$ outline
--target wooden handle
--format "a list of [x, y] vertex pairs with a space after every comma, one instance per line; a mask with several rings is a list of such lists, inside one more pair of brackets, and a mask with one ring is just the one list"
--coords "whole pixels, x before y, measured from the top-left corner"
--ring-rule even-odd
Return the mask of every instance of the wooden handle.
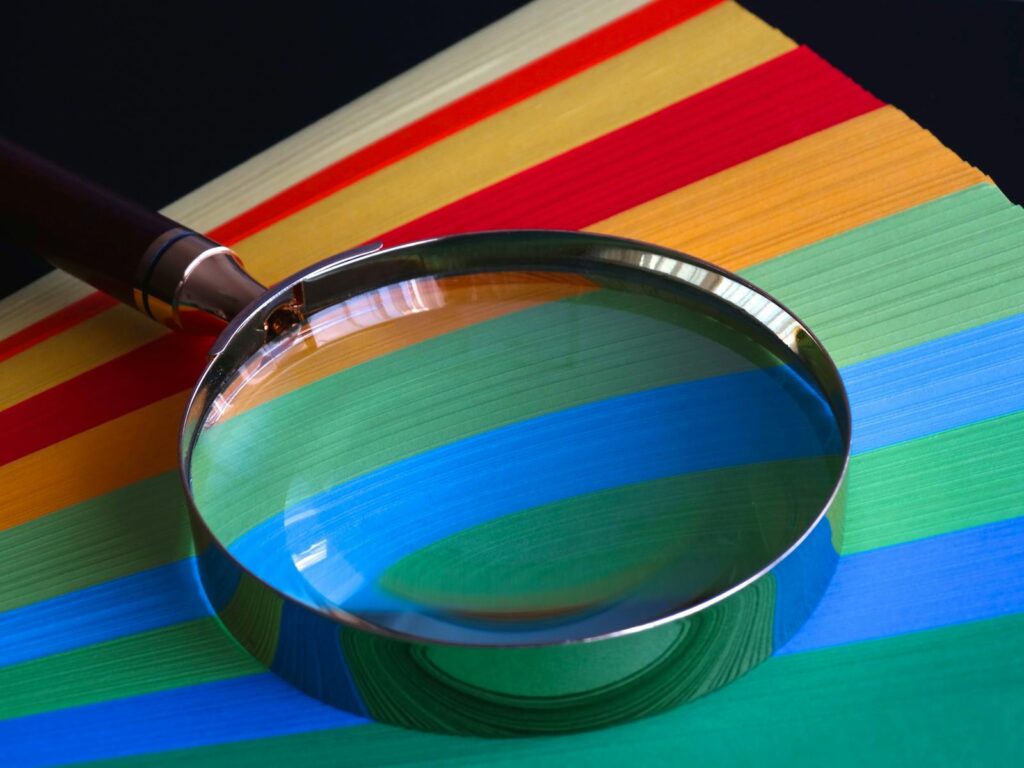
[[140, 263], [152, 243], [163, 234], [180, 226], [175, 222], [81, 178], [15, 145], [0, 139], [0, 246], [8, 257], [12, 254], [31, 254], [45, 259], [57, 267], [134, 307], [133, 288], [139, 275]]

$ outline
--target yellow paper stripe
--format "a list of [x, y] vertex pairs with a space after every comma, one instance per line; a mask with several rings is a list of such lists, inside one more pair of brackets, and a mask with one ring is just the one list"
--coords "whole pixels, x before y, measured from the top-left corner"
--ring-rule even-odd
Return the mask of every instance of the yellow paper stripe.
[[734, 3], [725, 2], [661, 34], [392, 165], [236, 244], [237, 250], [251, 271], [267, 281], [276, 281], [306, 264], [360, 243], [663, 108], [795, 48], [794, 43]]
[[174, 468], [176, 464], [177, 434], [187, 399], [182, 392], [23, 457], [0, 468], [0, 531]]
[[66, 273], [55, 271], [43, 276], [0, 301], [0, 339], [4, 339], [41, 320], [92, 293], [96, 289]]
[[963, 161], [897, 109], [888, 106], [840, 124], [770, 152], [590, 226], [588, 230], [641, 239], [684, 251], [734, 271], [987, 180], [986, 176]]
[[4, 409], [135, 349], [169, 331], [129, 307], [117, 305], [21, 352], [0, 363], [0, 380], [4, 383], [0, 393], [0, 409]]

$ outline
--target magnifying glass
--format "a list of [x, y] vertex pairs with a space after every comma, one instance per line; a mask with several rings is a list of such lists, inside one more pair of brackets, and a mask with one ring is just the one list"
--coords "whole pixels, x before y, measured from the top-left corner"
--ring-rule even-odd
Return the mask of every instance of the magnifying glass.
[[850, 444], [850, 413], [840, 376], [822, 345], [800, 320], [764, 291], [716, 266], [658, 246], [609, 236], [553, 231], [509, 231], [458, 235], [384, 249], [377, 243], [334, 256], [266, 289], [245, 272], [233, 251], [10, 145], [2, 146], [3, 245], [31, 251], [174, 329], [218, 335], [183, 417], [178, 454], [203, 589], [225, 627], [252, 654], [303, 691], [338, 707], [388, 723], [444, 732], [502, 735], [580, 730], [645, 716], [705, 694], [740, 676], [786, 643], [814, 609], [834, 570], [842, 534], [843, 490]]

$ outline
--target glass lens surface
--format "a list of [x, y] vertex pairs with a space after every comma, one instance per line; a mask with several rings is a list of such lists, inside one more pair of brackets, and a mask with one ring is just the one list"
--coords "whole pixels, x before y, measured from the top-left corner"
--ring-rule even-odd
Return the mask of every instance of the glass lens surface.
[[840, 468], [842, 440], [826, 399], [784, 349], [768, 349], [726, 318], [712, 315], [686, 288], [659, 289], [565, 272], [485, 272], [396, 283], [323, 310], [266, 346], [225, 385], [208, 411], [191, 454], [190, 478], [197, 507], [214, 534], [246, 568], [281, 591], [307, 604], [344, 611], [377, 625], [428, 639], [499, 644], [585, 638], [634, 626], [695, 605], [757, 573], [793, 545], [828, 500]]

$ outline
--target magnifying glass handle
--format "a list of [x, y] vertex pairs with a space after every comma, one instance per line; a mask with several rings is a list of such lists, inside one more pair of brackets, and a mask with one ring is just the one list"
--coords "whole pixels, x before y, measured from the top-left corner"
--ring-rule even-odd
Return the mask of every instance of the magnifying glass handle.
[[0, 248], [7, 252], [34, 254], [172, 328], [201, 333], [216, 333], [252, 300], [264, 291], [264, 287], [244, 271], [236, 255], [229, 249], [161, 215], [128, 200], [0, 138]]

